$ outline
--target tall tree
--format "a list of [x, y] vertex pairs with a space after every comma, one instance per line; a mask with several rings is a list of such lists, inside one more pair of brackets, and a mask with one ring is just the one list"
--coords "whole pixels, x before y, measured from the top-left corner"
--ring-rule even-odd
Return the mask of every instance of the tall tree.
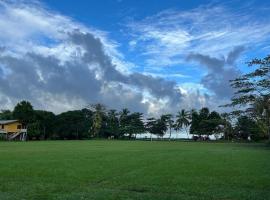
[[236, 129], [236, 134], [238, 138], [244, 139], [248, 139], [249, 137], [254, 140], [257, 140], [259, 135], [258, 134], [259, 127], [256, 122], [256, 121], [251, 118], [247, 116], [242, 116], [238, 117], [235, 129]]
[[151, 118], [147, 118], [147, 120], [145, 126], [145, 130], [149, 132], [151, 134], [150, 138], [151, 136], [151, 141], [152, 139], [152, 134], [155, 134], [156, 129], [155, 131], [155, 129], [156, 119], [152, 117]]
[[97, 137], [101, 136], [100, 135], [101, 130], [103, 123], [104, 115], [105, 117], [106, 107], [104, 105], [100, 104], [93, 104], [95, 105], [91, 105], [90, 108], [93, 112], [92, 125], [91, 132], [92, 130], [92, 136]]
[[197, 111], [193, 109], [191, 112], [191, 116], [190, 129], [190, 134], [199, 135], [200, 133], [200, 129], [199, 125], [200, 123], [200, 119], [199, 115]]
[[225, 106], [231, 106], [236, 107], [237, 105], [239, 109], [234, 111], [233, 114], [249, 114], [262, 115], [262, 113], [254, 112], [256, 106], [256, 102], [260, 102], [261, 99], [264, 102], [263, 107], [263, 116], [265, 119], [264, 121], [267, 127], [268, 136], [270, 141], [270, 55], [262, 59], [253, 59], [247, 66], [255, 68], [252, 72], [244, 74], [235, 79], [231, 81], [231, 86], [235, 89], [235, 93], [231, 100], [231, 103]]
[[144, 124], [142, 119], [143, 115], [142, 113], [136, 112], [134, 113], [132, 113], [129, 117], [130, 120], [129, 121], [128, 130], [127, 130], [129, 134], [129, 138], [131, 138], [132, 134], [133, 136], [134, 134], [136, 139], [136, 135], [139, 134], [143, 133], [145, 130]]
[[120, 113], [119, 121], [120, 125], [120, 132], [121, 136], [123, 136], [128, 133], [129, 125], [129, 119], [130, 121], [129, 115], [130, 111], [126, 108], [124, 108]]
[[210, 113], [209, 109], [207, 108], [202, 108], [198, 113], [195, 111], [192, 112], [192, 118], [190, 130], [190, 133], [196, 135], [211, 135], [216, 133], [220, 131], [218, 128], [219, 125], [223, 125], [223, 121], [218, 113], [214, 111]]
[[12, 120], [13, 119], [13, 115], [12, 111], [8, 110], [1, 110], [0, 115], [0, 119], [3, 120]]
[[177, 132], [182, 129], [186, 129], [185, 130], [188, 137], [188, 133], [187, 128], [190, 124], [190, 116], [189, 112], [184, 109], [182, 109], [182, 110], [178, 112], [176, 116], [175, 129]]
[[47, 130], [47, 134], [46, 135], [52, 137], [50, 138], [59, 139], [78, 139], [89, 138], [89, 120], [91, 125], [92, 121], [91, 123], [91, 117], [89, 116], [90, 112], [89, 112], [85, 109], [81, 110], [76, 110], [64, 112], [56, 116], [54, 122], [53, 121], [54, 126], [53, 133], [49, 134]]
[[107, 130], [110, 136], [119, 137], [119, 123], [118, 114], [116, 110], [109, 110], [107, 114]]
[[169, 130], [169, 141], [171, 138], [171, 133], [173, 126], [174, 128], [174, 124], [173, 115], [171, 114], [167, 114], [165, 115], [164, 115], [160, 118], [164, 118], [163, 119], [165, 122]]
[[224, 139], [225, 139], [229, 140], [233, 138], [233, 129], [231, 121], [232, 119], [230, 114], [228, 113], [223, 113], [220, 115], [223, 121], [224, 129], [223, 128], [224, 135]]
[[13, 113], [14, 118], [18, 119], [19, 120], [26, 125], [34, 121], [34, 116], [35, 118], [34, 111], [33, 107], [30, 102], [26, 101], [20, 101], [15, 107]]
[[158, 136], [159, 137], [163, 137], [168, 129], [167, 124], [167, 116], [165, 115], [161, 115], [161, 117], [157, 119], [155, 118], [148, 118], [147, 121], [146, 126], [146, 130], [150, 133]]
[[34, 122], [31, 123], [29, 128], [28, 129], [28, 136], [33, 137], [41, 138], [46, 139], [50, 137], [52, 135], [50, 135], [53, 131], [53, 129], [55, 121], [55, 117], [54, 113], [42, 110], [35, 110], [34, 112], [35, 118]]

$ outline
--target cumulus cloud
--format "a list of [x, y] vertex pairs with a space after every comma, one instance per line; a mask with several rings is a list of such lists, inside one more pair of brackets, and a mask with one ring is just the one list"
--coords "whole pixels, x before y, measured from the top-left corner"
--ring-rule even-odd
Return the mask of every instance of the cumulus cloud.
[[[153, 99], [152, 104], [155, 102], [166, 102], [166, 107], [180, 102], [181, 98], [181, 93], [177, 88], [175, 82], [131, 71], [125, 74], [125, 70], [121, 70], [117, 64], [127, 63], [121, 53], [117, 51], [117, 43], [108, 39], [107, 34], [101, 31], [87, 28], [75, 22], [68, 18], [43, 9], [40, 4], [15, 4], [1, 3], [2, 16], [0, 19], [0, 29], [6, 28], [5, 33], [0, 33], [0, 41], [3, 41], [4, 48], [1, 48], [0, 59], [0, 97], [2, 102], [15, 102], [22, 99], [30, 100], [36, 107], [48, 109], [58, 112], [68, 109], [79, 108], [89, 103], [94, 103], [99, 102], [118, 109], [125, 107], [138, 111], [148, 113], [152, 112], [150, 105], [149, 99]], [[16, 34], [6, 35], [8, 31], [12, 32], [16, 27], [18, 23], [24, 24], [20, 34]], [[155, 104], [156, 109], [160, 110], [160, 104]], [[19, 21], [15, 20], [19, 17]]]
[[192, 53], [187, 56], [187, 60], [190, 61], [195, 61], [204, 66], [207, 67], [207, 74], [203, 76], [201, 82], [204, 86], [206, 88], [213, 92], [217, 97], [222, 99], [231, 97], [233, 93], [233, 90], [229, 84], [229, 81], [235, 78], [240, 75], [240, 71], [238, 69], [235, 65], [235, 63], [237, 59], [244, 50], [245, 48], [242, 46], [238, 46], [233, 49], [233, 50], [229, 52], [227, 58], [222, 57], [218, 58], [212, 57], [208, 55], [204, 55], [197, 53]]
[[[183, 105], [190, 105], [193, 97], [197, 95], [197, 105], [203, 105], [199, 99], [206, 99], [205, 94], [209, 96], [208, 100], [212, 102], [211, 108], [218, 102], [221, 104], [232, 96], [233, 91], [229, 84], [229, 80], [233, 79], [241, 73], [237, 65], [240, 59], [243, 59], [242, 54], [244, 50], [248, 53], [265, 46], [269, 43], [270, 25], [268, 22], [270, 17], [268, 13], [269, 8], [261, 7], [257, 5], [244, 3], [236, 9], [231, 7], [230, 3], [213, 3], [206, 5], [207, 4], [188, 10], [178, 10], [174, 9], [165, 10], [141, 20], [133, 20], [127, 25], [127, 29], [131, 32], [130, 46], [130, 50], [138, 54], [144, 60], [147, 67], [145, 72], [150, 74], [156, 71], [166, 71], [167, 67], [181, 70], [180, 73], [185, 74], [196, 68], [199, 73], [190, 73], [196, 80], [187, 79], [186, 81], [192, 81], [200, 84], [199, 93], [194, 92], [192, 86], [185, 89], [186, 93], [182, 98]], [[184, 82], [184, 80], [180, 80], [179, 84], [181, 89]], [[261, 18], [257, 15], [265, 16]], [[183, 103], [190, 102], [190, 104]]]

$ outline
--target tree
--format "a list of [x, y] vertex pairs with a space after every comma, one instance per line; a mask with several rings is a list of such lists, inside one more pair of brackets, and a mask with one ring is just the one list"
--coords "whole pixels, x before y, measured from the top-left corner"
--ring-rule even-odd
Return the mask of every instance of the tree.
[[15, 107], [13, 113], [14, 118], [18, 119], [19, 120], [24, 124], [27, 125], [32, 122], [34, 121], [34, 111], [33, 107], [30, 102], [26, 101], [20, 101]]
[[254, 140], [257, 140], [258, 138], [258, 132], [259, 128], [255, 120], [252, 119], [247, 116], [241, 116], [237, 119], [236, 128], [236, 133], [238, 138], [244, 139], [248, 139], [249, 137]]
[[223, 113], [222, 112], [221, 117], [223, 121], [224, 127], [223, 131], [224, 133], [224, 139], [231, 140], [229, 139], [233, 138], [233, 129], [231, 121], [232, 119], [231, 120], [231, 115], [228, 113]]
[[232, 98], [230, 104], [224, 105], [227, 106], [238, 107], [238, 109], [231, 113], [239, 115], [238, 116], [242, 114], [257, 115], [259, 118], [262, 113], [256, 112], [256, 103], [261, 102], [266, 102], [260, 105], [264, 106], [263, 107], [264, 117], [265, 118], [264, 122], [267, 129], [269, 139], [270, 141], [270, 55], [262, 59], [254, 59], [250, 62], [248, 62], [248, 66], [256, 68], [252, 72], [242, 75], [235, 79], [231, 81], [231, 85], [235, 90], [234, 96]]
[[124, 108], [120, 113], [119, 121], [120, 127], [120, 132], [121, 136], [125, 136], [123, 135], [127, 134], [129, 127], [129, 115], [130, 111], [126, 108]]
[[147, 121], [145, 125], [145, 130], [149, 132], [151, 135], [151, 141], [152, 139], [152, 134], [155, 134], [156, 128], [155, 129], [156, 119], [152, 117], [153, 118], [147, 118]]
[[54, 132], [53, 131], [53, 128], [55, 120], [55, 115], [54, 113], [42, 110], [35, 110], [35, 119], [40, 122], [40, 126], [42, 134], [44, 139], [46, 139], [50, 137], [50, 133]]
[[146, 126], [146, 130], [150, 133], [158, 136], [159, 137], [163, 137], [168, 129], [167, 124], [167, 115], [161, 115], [161, 117], [157, 119], [155, 118], [148, 118], [147, 121]]
[[104, 118], [106, 110], [106, 107], [104, 105], [100, 104], [95, 104], [90, 106], [90, 110], [91, 108], [93, 112], [92, 125], [92, 129], [91, 127], [92, 133], [92, 135], [95, 137], [100, 137], [101, 130], [103, 123]]
[[219, 125], [223, 125], [223, 121], [219, 114], [216, 111], [210, 112], [208, 108], [203, 108], [197, 113], [196, 111], [192, 111], [192, 118], [190, 130], [190, 133], [196, 135], [207, 135], [207, 136], [220, 132], [220, 131], [218, 128]]
[[155, 124], [156, 134], [157, 135], [160, 137], [163, 137], [166, 133], [168, 129], [168, 116], [166, 115], [161, 115], [160, 119], [157, 119]]
[[42, 134], [40, 127], [40, 123], [39, 121], [35, 121], [29, 124], [28, 125], [27, 130], [28, 128], [28, 139], [32, 140], [33, 139], [40, 139], [40, 138]]
[[207, 120], [203, 120], [202, 122], [203, 122], [205, 126], [204, 126], [205, 128], [203, 132], [207, 133], [206, 134], [206, 135], [219, 134], [220, 134], [221, 130], [220, 128], [221, 124], [223, 127], [224, 123], [224, 122], [221, 117], [219, 113], [215, 111], [213, 111], [208, 115]]
[[169, 130], [169, 139], [171, 139], [171, 131], [174, 126], [174, 124], [173, 115], [171, 114], [168, 114], [164, 115], [164, 120], [165, 120]]
[[107, 114], [107, 131], [110, 136], [120, 137], [119, 136], [119, 123], [118, 114], [116, 110], [109, 110]]
[[132, 135], [135, 135], [135, 139], [137, 134], [140, 134], [144, 132], [145, 130], [144, 124], [142, 119], [143, 115], [142, 113], [136, 112], [134, 113], [132, 113], [129, 117], [129, 124], [127, 132], [129, 133], [129, 137], [130, 139]]
[[199, 128], [200, 118], [198, 112], [196, 110], [192, 110], [191, 112], [191, 116], [190, 129], [190, 134], [199, 135], [200, 133], [200, 126]]
[[177, 132], [182, 129], [184, 128], [188, 136], [187, 128], [190, 124], [190, 116], [189, 112], [184, 109], [182, 109], [182, 110], [178, 112], [176, 116], [175, 129]]
[[52, 129], [53, 134], [49, 136], [55, 139], [79, 139], [88, 138], [89, 136], [88, 131], [89, 133], [89, 120], [91, 126], [91, 111], [87, 110], [88, 109], [84, 109], [82, 110], [77, 110], [64, 112], [56, 116], [54, 122], [53, 131]]
[[0, 115], [0, 119], [3, 120], [12, 120], [13, 118], [13, 113], [9, 110], [1, 110]]

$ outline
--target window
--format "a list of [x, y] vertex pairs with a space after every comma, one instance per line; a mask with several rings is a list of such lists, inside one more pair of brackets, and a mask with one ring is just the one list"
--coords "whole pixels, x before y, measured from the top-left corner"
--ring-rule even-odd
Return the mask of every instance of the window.
[[21, 129], [22, 128], [21, 125], [17, 125], [17, 129]]
[[4, 129], [4, 125], [1, 125], [1, 129]]

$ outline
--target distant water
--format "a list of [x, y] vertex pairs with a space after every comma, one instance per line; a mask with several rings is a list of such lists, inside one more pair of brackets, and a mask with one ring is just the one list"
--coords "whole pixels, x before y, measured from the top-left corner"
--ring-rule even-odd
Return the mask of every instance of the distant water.
[[[193, 135], [185, 132], [185, 131], [178, 132], [172, 131], [171, 136], [172, 139], [192, 139]], [[145, 133], [141, 134], [138, 134], [136, 137], [136, 138], [141, 139], [145, 138], [150, 139], [151, 137], [154, 138], [159, 138], [159, 137], [153, 134], [152, 135], [149, 133]], [[169, 138], [170, 135], [168, 131], [163, 137], [164, 138]], [[213, 135], [211, 135], [210, 138], [211, 140], [215, 140], [217, 138]], [[218, 137], [218, 138], [222, 137], [222, 135], [221, 133]]]

